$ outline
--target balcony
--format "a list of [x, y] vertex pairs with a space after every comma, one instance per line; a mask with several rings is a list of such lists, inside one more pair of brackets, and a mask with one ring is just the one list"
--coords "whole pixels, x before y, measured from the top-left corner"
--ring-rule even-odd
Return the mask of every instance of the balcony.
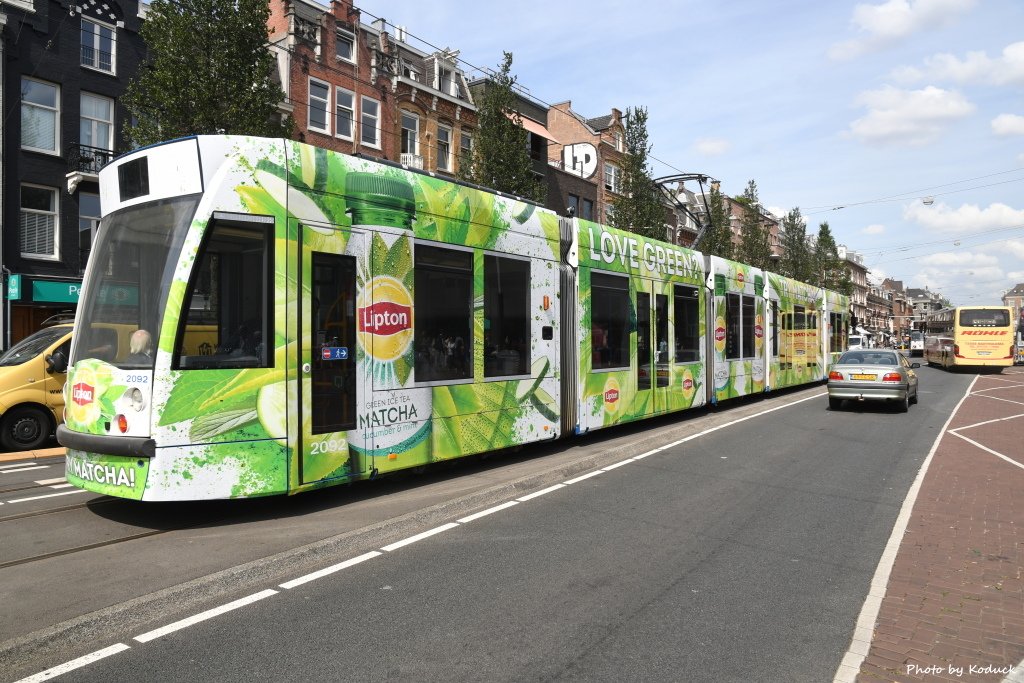
[[74, 193], [78, 185], [83, 181], [97, 182], [100, 169], [112, 160], [115, 154], [112, 150], [93, 147], [76, 143], [70, 143], [68, 151], [68, 162], [69, 172], [66, 176], [68, 183], [68, 190], [70, 194]]
[[408, 153], [400, 153], [400, 163], [411, 168], [423, 169], [423, 157], [420, 155]]

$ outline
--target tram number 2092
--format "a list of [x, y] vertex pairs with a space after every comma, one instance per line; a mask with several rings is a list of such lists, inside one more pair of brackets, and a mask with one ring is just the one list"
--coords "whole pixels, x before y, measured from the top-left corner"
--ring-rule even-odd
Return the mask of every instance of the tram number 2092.
[[332, 439], [332, 440], [314, 442], [310, 444], [310, 451], [311, 455], [321, 454], [331, 452], [336, 452], [347, 448], [347, 443], [343, 440], [336, 440]]

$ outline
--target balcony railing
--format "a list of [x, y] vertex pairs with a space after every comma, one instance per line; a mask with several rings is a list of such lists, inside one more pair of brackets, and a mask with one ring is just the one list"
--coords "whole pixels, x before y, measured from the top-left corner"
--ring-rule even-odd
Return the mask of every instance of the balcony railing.
[[101, 168], [111, 161], [115, 153], [110, 150], [83, 145], [79, 143], [70, 143], [68, 153], [69, 171], [90, 174], [98, 174]]
[[401, 164], [412, 168], [423, 169], [423, 157], [420, 155], [408, 153], [400, 153], [400, 162]]

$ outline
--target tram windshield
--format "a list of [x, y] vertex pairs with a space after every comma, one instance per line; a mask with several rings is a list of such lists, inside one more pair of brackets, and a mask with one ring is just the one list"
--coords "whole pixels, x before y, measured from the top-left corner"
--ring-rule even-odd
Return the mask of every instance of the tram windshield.
[[193, 195], [132, 206], [107, 216], [103, 221], [87, 267], [79, 308], [72, 357], [73, 362], [88, 358], [98, 358], [123, 368], [152, 368], [158, 333], [179, 254], [200, 197]]

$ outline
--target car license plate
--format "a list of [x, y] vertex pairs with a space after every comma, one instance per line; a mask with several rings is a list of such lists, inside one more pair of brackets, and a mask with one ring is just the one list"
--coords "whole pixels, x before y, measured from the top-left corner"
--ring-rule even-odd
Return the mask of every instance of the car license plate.
[[851, 377], [854, 380], [875, 380], [877, 376], [874, 374], [852, 374]]

